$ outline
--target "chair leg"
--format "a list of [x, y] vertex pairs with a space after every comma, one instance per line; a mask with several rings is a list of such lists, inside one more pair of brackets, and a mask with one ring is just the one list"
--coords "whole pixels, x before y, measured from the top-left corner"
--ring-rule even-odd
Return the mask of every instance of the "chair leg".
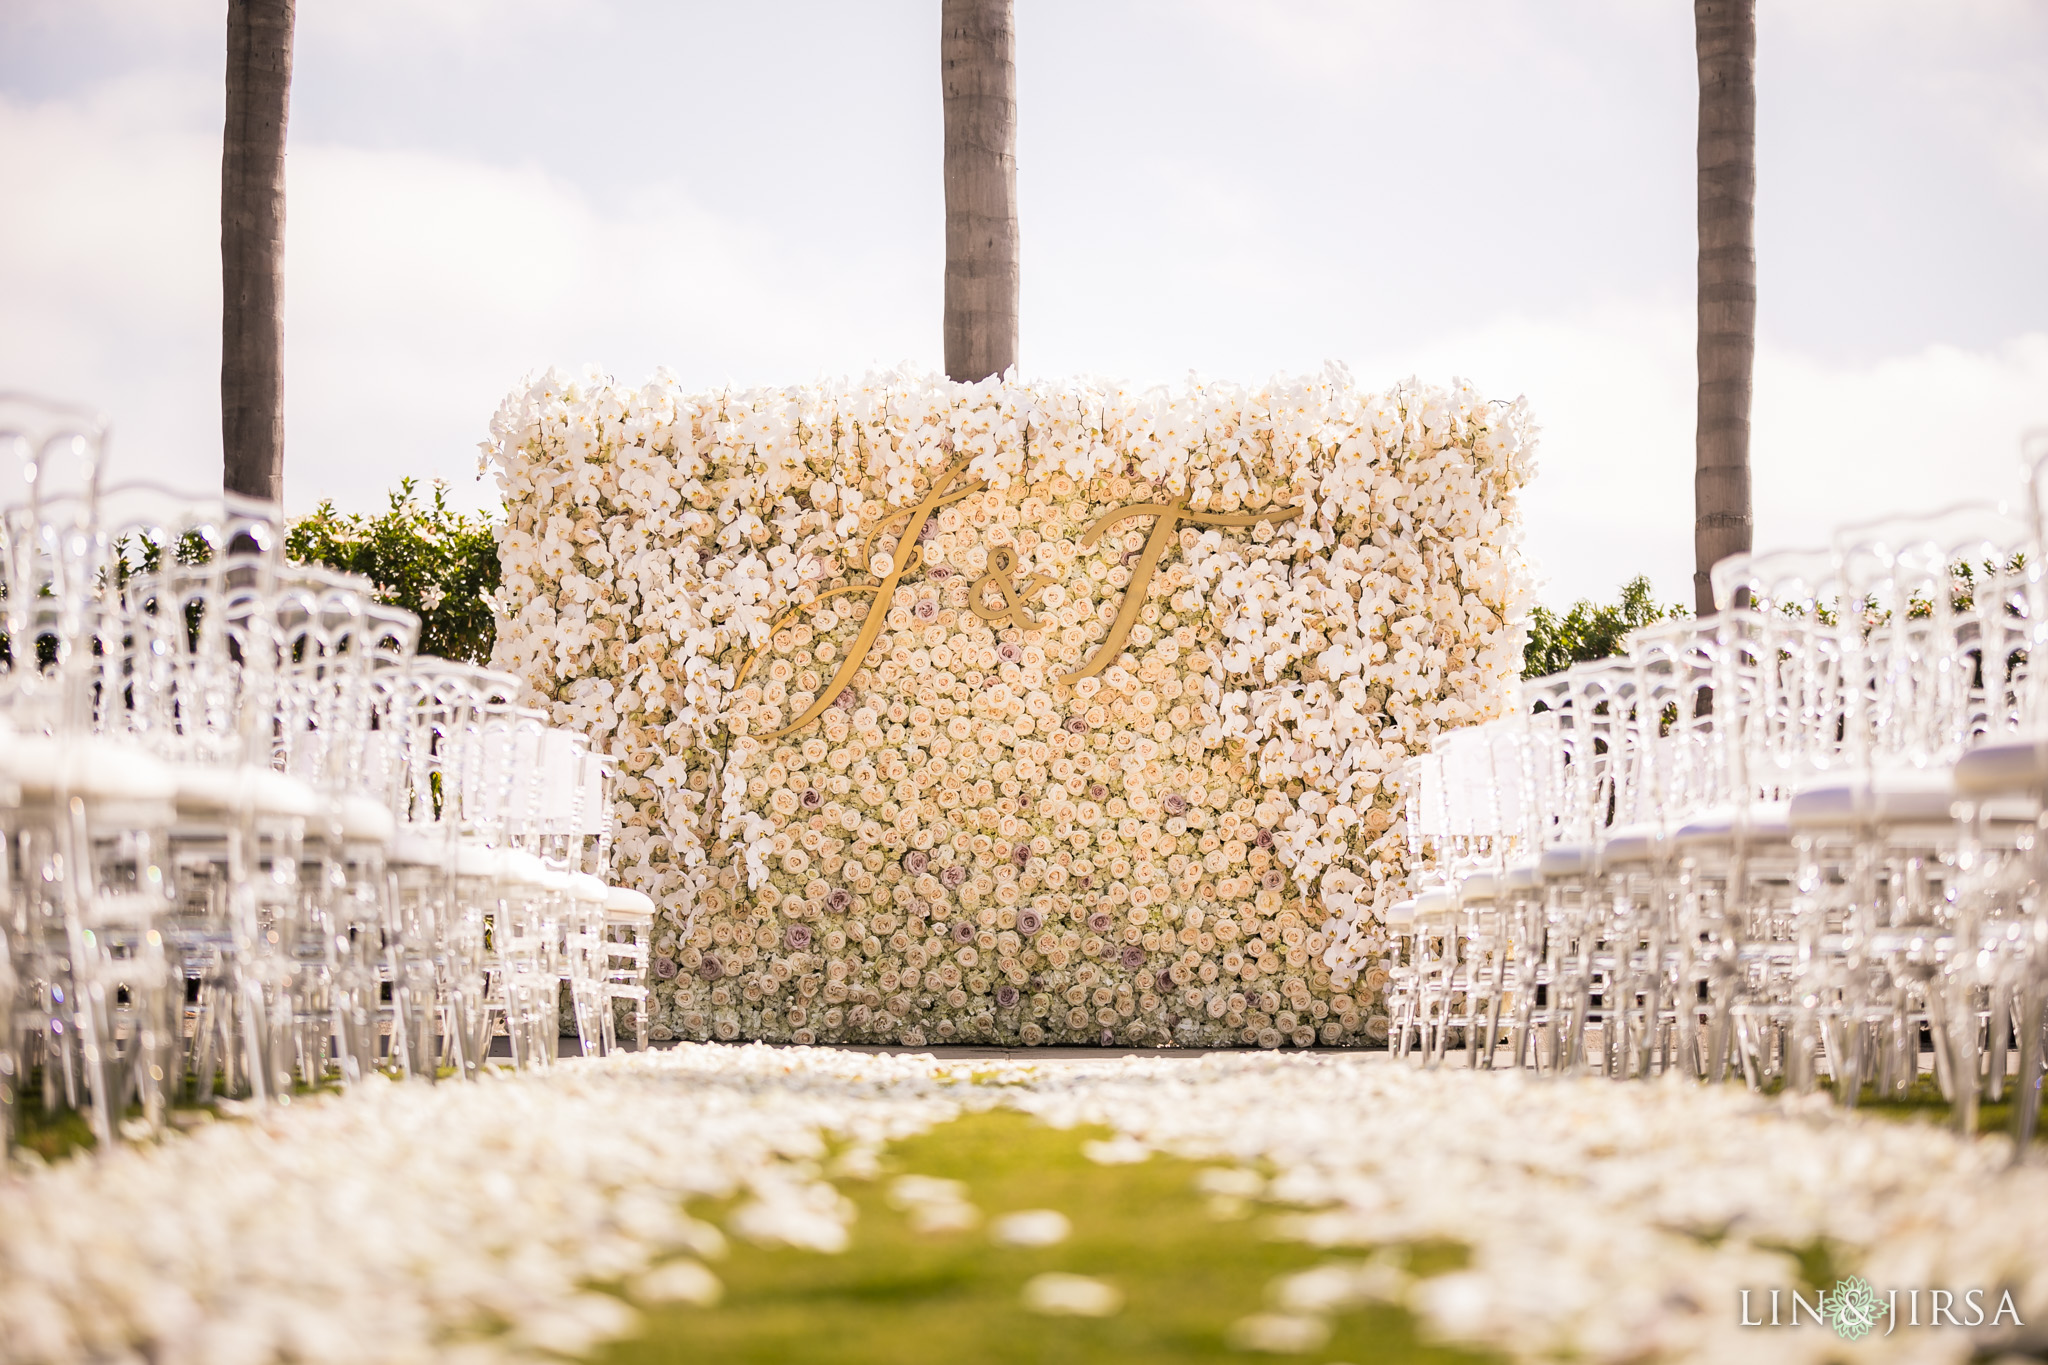
[[2002, 1099], [2010, 1054], [2008, 1039], [2012, 1029], [2014, 1008], [2013, 993], [2009, 984], [2001, 982], [1991, 989], [1987, 1022], [1986, 1046], [1988, 1061], [1983, 1098], [1994, 1103]]
[[2015, 1163], [2026, 1160], [2037, 1128], [2043, 1088], [2043, 1049], [2044, 1003], [2048, 1003], [2048, 995], [2039, 981], [2028, 984], [2020, 993], [2019, 1016], [2019, 1062], [2015, 1080], [2014, 1111]]

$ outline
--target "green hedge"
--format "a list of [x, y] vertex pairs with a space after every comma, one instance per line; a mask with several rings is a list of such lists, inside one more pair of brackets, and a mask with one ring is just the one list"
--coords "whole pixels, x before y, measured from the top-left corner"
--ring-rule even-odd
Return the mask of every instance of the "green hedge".
[[1628, 632], [1660, 621], [1690, 616], [1684, 605], [1655, 603], [1650, 579], [1640, 574], [1622, 586], [1619, 602], [1604, 605], [1580, 598], [1562, 616], [1538, 605], [1531, 613], [1524, 657], [1524, 679], [1532, 679], [1559, 672], [1577, 663], [1607, 658], [1622, 652]]
[[319, 564], [368, 577], [376, 585], [379, 601], [411, 611], [422, 619], [419, 652], [477, 664], [488, 663], [496, 634], [490, 598], [499, 586], [501, 575], [493, 524], [488, 517], [457, 512], [446, 504], [447, 484], [436, 479], [430, 505], [418, 502], [416, 481], [408, 477], [390, 497], [390, 508], [376, 516], [338, 513], [329, 500], [289, 526], [285, 551], [295, 562]]

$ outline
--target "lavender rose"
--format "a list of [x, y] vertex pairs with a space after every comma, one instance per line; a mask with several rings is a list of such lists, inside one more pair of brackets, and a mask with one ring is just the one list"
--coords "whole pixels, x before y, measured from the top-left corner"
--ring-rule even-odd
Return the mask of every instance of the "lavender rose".
[[913, 613], [918, 620], [928, 622], [935, 620], [939, 610], [937, 603], [932, 598], [921, 598], [913, 608]]
[[1005, 982], [996, 989], [995, 996], [998, 1006], [1004, 1008], [1010, 1008], [1018, 1002], [1020, 994], [1016, 987]]
[[1068, 732], [1075, 734], [1085, 733], [1088, 728], [1087, 722], [1084, 718], [1076, 716], [1067, 720], [1065, 727]]
[[1185, 797], [1177, 793], [1166, 795], [1163, 799], [1162, 804], [1165, 811], [1169, 816], [1177, 816], [1184, 815], [1188, 808], [1188, 802]]
[[1097, 911], [1089, 916], [1086, 922], [1088, 927], [1096, 933], [1104, 933], [1111, 929], [1113, 922], [1111, 915], [1105, 911]]
[[1005, 642], [1000, 645], [997, 652], [1000, 659], [1006, 662], [1019, 662], [1022, 658], [1022, 649], [1013, 642]]
[[726, 974], [724, 965], [714, 954], [706, 954], [702, 959], [698, 970], [701, 977], [708, 981], [715, 981], [721, 978]]
[[1090, 799], [1100, 802], [1108, 797], [1109, 789], [1106, 784], [1099, 782], [1094, 782], [1087, 788]]
[[674, 958], [664, 955], [654, 957], [652, 966], [654, 974], [658, 979], [665, 980], [673, 979], [678, 973], [678, 966]]
[[1258, 834], [1255, 842], [1259, 848], [1271, 850], [1274, 841], [1271, 831], [1262, 829]]
[[1170, 968], [1162, 968], [1156, 973], [1155, 982], [1157, 989], [1163, 992], [1171, 991], [1173, 987]]
[[823, 803], [823, 795], [814, 788], [806, 788], [800, 798], [801, 805], [808, 810], [815, 810], [821, 807]]
[[807, 949], [812, 942], [812, 932], [808, 926], [800, 924], [791, 924], [785, 931], [785, 943], [791, 950], [800, 951]]
[[826, 899], [826, 905], [833, 913], [843, 913], [851, 906], [853, 899], [852, 894], [843, 888], [831, 890]]
[[968, 876], [967, 870], [963, 865], [954, 864], [946, 867], [940, 874], [940, 881], [949, 888], [956, 888], [966, 881]]
[[1143, 949], [1135, 944], [1124, 948], [1122, 955], [1122, 964], [1128, 969], [1137, 969], [1143, 967], [1145, 960], [1145, 955]]
[[1035, 936], [1044, 926], [1044, 916], [1034, 908], [1026, 908], [1017, 914], [1017, 927], [1020, 933], [1027, 937]]
[[1261, 882], [1263, 889], [1271, 891], [1276, 891], [1281, 889], [1285, 881], [1284, 873], [1276, 868], [1270, 868], [1262, 875]]
[[965, 944], [972, 942], [975, 937], [974, 927], [969, 923], [963, 920], [955, 923], [952, 930], [952, 938], [956, 943]]
[[915, 875], [923, 873], [929, 864], [929, 854], [922, 850], [912, 850], [904, 855], [903, 865], [910, 874]]
[[1027, 865], [1031, 855], [1028, 845], [1020, 843], [1013, 847], [1010, 856], [1012, 862], [1020, 869]]

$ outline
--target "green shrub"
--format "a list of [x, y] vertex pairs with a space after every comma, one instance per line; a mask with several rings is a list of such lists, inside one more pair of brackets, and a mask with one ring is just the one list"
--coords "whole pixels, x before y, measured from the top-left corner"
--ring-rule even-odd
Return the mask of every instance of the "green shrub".
[[409, 610], [422, 618], [419, 652], [477, 664], [488, 663], [496, 629], [487, 596], [500, 585], [500, 566], [490, 518], [459, 513], [446, 504], [447, 485], [436, 479], [430, 506], [416, 501], [416, 481], [407, 477], [390, 497], [390, 509], [375, 517], [340, 513], [326, 500], [311, 514], [292, 522], [287, 534], [286, 553], [297, 563], [315, 563], [368, 577], [376, 586], [379, 601]]
[[1539, 605], [1531, 613], [1524, 655], [1524, 679], [1537, 678], [1564, 670], [1574, 664], [1610, 657], [1622, 652], [1628, 632], [1664, 620], [1690, 616], [1688, 609], [1678, 604], [1661, 605], [1653, 601], [1651, 582], [1640, 574], [1623, 585], [1618, 603], [1599, 605], [1582, 598], [1561, 616]]

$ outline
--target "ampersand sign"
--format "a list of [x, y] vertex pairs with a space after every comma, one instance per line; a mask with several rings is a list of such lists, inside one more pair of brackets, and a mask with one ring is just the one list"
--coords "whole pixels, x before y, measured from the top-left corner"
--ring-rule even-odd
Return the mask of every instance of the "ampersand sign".
[[[1040, 623], [1025, 611], [1025, 603], [1046, 585], [1054, 581], [1053, 577], [1042, 573], [1032, 575], [1021, 587], [1011, 579], [1018, 563], [1016, 553], [1005, 545], [990, 550], [988, 571], [970, 585], [969, 604], [974, 613], [982, 619], [996, 625], [1006, 620], [1025, 632], [1035, 631]], [[991, 608], [985, 604], [986, 592], [992, 586], [1003, 598], [1002, 606]]]

